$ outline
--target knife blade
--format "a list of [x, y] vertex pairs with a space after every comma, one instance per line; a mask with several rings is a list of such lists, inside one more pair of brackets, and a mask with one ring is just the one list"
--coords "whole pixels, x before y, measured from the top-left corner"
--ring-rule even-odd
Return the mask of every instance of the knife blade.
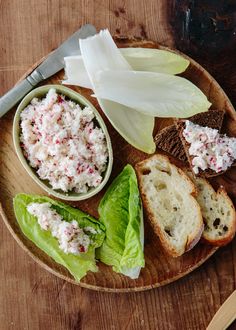
[[96, 34], [96, 30], [94, 26], [90, 24], [87, 24], [83, 26], [66, 40], [43, 61], [34, 71], [23, 80], [14, 86], [13, 88], [0, 98], [0, 118], [7, 112], [40, 82], [48, 78], [56, 73], [61, 70], [64, 66], [64, 56], [76, 55], [80, 54], [79, 45], [79, 39], [83, 39]]
[[236, 318], [236, 289], [227, 299], [219, 309], [214, 316], [211, 321], [206, 330], [226, 330], [233, 322]]

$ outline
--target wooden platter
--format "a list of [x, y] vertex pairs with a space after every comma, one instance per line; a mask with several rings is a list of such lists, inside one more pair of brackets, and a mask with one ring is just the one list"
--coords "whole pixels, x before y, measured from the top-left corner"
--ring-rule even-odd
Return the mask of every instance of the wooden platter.
[[[22, 248], [37, 262], [43, 267], [55, 275], [71, 283], [95, 290], [119, 292], [141, 291], [164, 285], [179, 279], [198, 267], [215, 252], [217, 248], [200, 243], [192, 250], [178, 258], [173, 258], [166, 255], [162, 249], [146, 218], [145, 225], [145, 255], [146, 265], [137, 281], [113, 272], [111, 268], [99, 262], [99, 270], [96, 274], [90, 272], [78, 284], [65, 268], [57, 264], [49, 257], [40, 250], [21, 233], [13, 213], [12, 200], [15, 194], [20, 192], [45, 194], [31, 179], [20, 164], [15, 153], [12, 140], [12, 125], [14, 114], [14, 109], [0, 120], [1, 129], [0, 134], [0, 183], [1, 187], [0, 200], [2, 205], [0, 212], [5, 223], [13, 236]], [[101, 113], [106, 123], [112, 141], [114, 156], [114, 163], [111, 177], [106, 187], [97, 195], [85, 201], [70, 203], [93, 216], [98, 218], [97, 207], [108, 185], [127, 163], [134, 164], [150, 156], [137, 150], [128, 144], [112, 127], [99, 108], [95, 98], [91, 97], [91, 91], [79, 87], [71, 86], [71, 88], [87, 97]], [[236, 135], [236, 116], [234, 108], [221, 88], [213, 78], [196, 62], [190, 59], [191, 65], [183, 75], [197, 85], [207, 96], [215, 108], [226, 110], [226, 117], [224, 122], [223, 129], [228, 135]], [[236, 204], [236, 168], [232, 168], [225, 174], [211, 180], [215, 188], [223, 185]], [[116, 40], [118, 47], [130, 47], [165, 48], [151, 41], [121, 38]], [[172, 119], [157, 119], [154, 133], [172, 123]], [[59, 84], [65, 72], [61, 71], [42, 84]], [[37, 62], [29, 71], [33, 70], [38, 64]]]

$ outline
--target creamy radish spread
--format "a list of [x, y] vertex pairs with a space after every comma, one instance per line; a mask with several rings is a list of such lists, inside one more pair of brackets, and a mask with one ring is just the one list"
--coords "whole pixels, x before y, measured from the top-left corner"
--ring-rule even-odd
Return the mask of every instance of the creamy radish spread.
[[52, 208], [50, 203], [32, 203], [27, 206], [27, 211], [32, 215], [36, 217], [39, 225], [43, 230], [50, 231], [53, 237], [57, 238], [59, 245], [60, 249], [67, 254], [70, 253], [77, 255], [81, 253], [87, 253], [89, 246], [92, 242], [88, 234], [96, 234], [97, 232], [94, 228], [90, 227], [80, 228], [77, 221], [73, 220], [70, 222], [65, 221], [60, 214], [59, 214]]
[[203, 171], [207, 169], [211, 169], [217, 173], [227, 170], [232, 164], [236, 158], [236, 138], [232, 137], [228, 137], [225, 135], [220, 135], [218, 130], [207, 127], [203, 127], [186, 120], [185, 123], [185, 128], [183, 131], [183, 136], [188, 143], [190, 144], [189, 149], [189, 154], [194, 157], [192, 159], [192, 164], [194, 173], [198, 174], [200, 169]]
[[28, 161], [31, 167], [35, 168], [40, 178], [44, 180], [48, 180], [53, 189], [60, 189], [65, 192], [72, 191], [79, 193], [87, 192], [92, 187], [97, 187], [103, 179], [102, 174], [105, 170], [107, 165], [108, 153], [107, 145], [104, 133], [101, 128], [96, 125], [94, 112], [91, 108], [87, 106], [82, 109], [79, 104], [67, 99], [62, 95], [56, 93], [55, 89], [51, 88], [45, 98], [41, 99], [34, 98], [31, 102], [21, 113], [21, 134], [20, 139], [24, 154]]

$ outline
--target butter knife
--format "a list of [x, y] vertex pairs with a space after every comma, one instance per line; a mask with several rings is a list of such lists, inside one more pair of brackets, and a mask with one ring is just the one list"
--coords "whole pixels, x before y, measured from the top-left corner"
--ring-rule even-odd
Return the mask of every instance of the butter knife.
[[72, 55], [80, 55], [79, 44], [78, 39], [83, 39], [96, 34], [96, 30], [94, 26], [90, 24], [86, 24], [77, 31], [64, 42], [45, 59], [34, 71], [23, 80], [14, 86], [13, 88], [0, 98], [0, 118], [7, 112], [15, 105], [30, 91], [40, 82], [48, 78], [56, 73], [61, 70], [64, 66], [64, 57]]
[[219, 309], [214, 316], [211, 321], [206, 330], [226, 330], [230, 325], [236, 318], [236, 289], [227, 299]]

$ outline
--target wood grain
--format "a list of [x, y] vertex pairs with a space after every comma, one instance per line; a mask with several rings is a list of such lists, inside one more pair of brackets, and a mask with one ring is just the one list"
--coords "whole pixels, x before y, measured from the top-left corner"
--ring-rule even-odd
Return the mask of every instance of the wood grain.
[[[114, 292], [120, 292], [141, 291], [161, 286], [172, 282], [184, 276], [199, 266], [215, 252], [217, 248], [204, 244], [198, 244], [193, 250], [178, 258], [167, 256], [149, 224], [149, 219], [145, 216], [145, 267], [136, 281], [129, 278], [113, 272], [111, 268], [99, 262], [99, 271], [96, 273], [90, 273], [82, 279], [79, 285], [88, 288], [101, 291]], [[12, 121], [7, 120], [5, 125], [2, 125], [2, 133], [0, 136], [2, 143], [0, 149], [6, 149], [7, 157], [5, 157], [0, 168], [0, 172], [5, 180], [0, 182], [4, 186], [10, 186], [9, 191], [2, 194], [1, 202], [3, 206], [2, 215], [4, 221], [15, 239], [32, 258], [47, 270], [67, 281], [74, 284], [78, 284], [65, 268], [56, 263], [25, 237], [19, 228], [13, 213], [12, 206], [12, 200], [17, 191], [28, 193], [34, 193], [45, 194], [45, 191], [39, 188], [33, 180], [28, 178], [27, 172], [20, 166], [17, 165], [18, 170], [21, 174], [17, 180], [13, 179], [15, 168], [15, 164], [20, 164], [13, 149], [12, 138], [5, 132], [12, 131]], [[122, 170], [124, 166], [128, 163], [134, 166], [140, 161], [150, 156], [134, 148], [123, 139], [112, 126], [100, 108], [96, 99], [91, 97], [92, 91], [88, 89], [72, 86], [71, 88], [83, 95], [95, 106], [102, 116], [107, 127], [112, 142], [114, 159], [111, 177], [108, 183], [100, 193], [86, 200], [79, 202], [71, 202], [70, 204], [91, 215], [98, 218], [97, 208], [100, 201], [108, 186], [112, 181]], [[194, 80], [197, 85], [201, 85], [202, 89], [209, 97], [210, 101], [214, 102], [213, 106], [216, 108], [224, 108], [228, 117], [232, 116], [236, 123], [236, 118], [234, 110], [227, 97], [210, 75], [198, 64], [194, 61], [190, 59], [191, 63], [185, 74], [190, 80]], [[116, 42], [119, 47], [139, 47], [168, 49], [153, 42], [131, 38], [116, 38]], [[63, 80], [64, 70], [63, 70], [41, 83], [42, 85], [49, 84], [59, 84]], [[157, 118], [156, 122], [154, 134], [168, 123], [172, 123], [170, 119], [165, 119]], [[39, 64], [37, 63], [26, 72], [30, 72]], [[12, 114], [8, 114], [4, 117], [7, 119]], [[227, 117], [225, 123], [228, 124], [229, 120]], [[209, 92], [209, 86], [211, 86], [211, 95]], [[29, 180], [26, 187], [25, 180]], [[195, 79], [196, 75], [199, 79]]]
[[[45, 327], [52, 329], [185, 329], [205, 329], [211, 318], [223, 302], [235, 288], [236, 276], [236, 249], [235, 241], [215, 254], [208, 262], [198, 270], [181, 280], [165, 287], [143, 293], [115, 294], [106, 294], [89, 291], [69, 284], [44, 271], [23, 252], [14, 241], [5, 227], [0, 225], [0, 256], [2, 260], [0, 274], [0, 323], [2, 329], [41, 329]], [[0, 90], [2, 94], [14, 84], [28, 67], [55, 47], [82, 24], [89, 22], [95, 24], [97, 28], [109, 27], [112, 33], [116, 32], [125, 35], [145, 36], [168, 46], [174, 46], [167, 8], [172, 6], [172, 1], [139, 1], [138, 6], [136, 1], [57, 1], [35, 1], [14, 0], [0, 2], [1, 28], [2, 34], [1, 43], [0, 82]], [[235, 80], [228, 81], [231, 76], [219, 75], [218, 81], [222, 84], [227, 83], [228, 92], [235, 93]], [[19, 168], [15, 166], [14, 179], [17, 181]], [[10, 187], [1, 186], [1, 196], [3, 191], [9, 191]], [[6, 157], [6, 150], [1, 150], [1, 159]], [[11, 132], [7, 132], [10, 140]], [[0, 125], [7, 119], [3, 118]], [[214, 68], [210, 71], [214, 75]], [[7, 120], [11, 120], [12, 113]], [[26, 179], [25, 185], [29, 184]]]

